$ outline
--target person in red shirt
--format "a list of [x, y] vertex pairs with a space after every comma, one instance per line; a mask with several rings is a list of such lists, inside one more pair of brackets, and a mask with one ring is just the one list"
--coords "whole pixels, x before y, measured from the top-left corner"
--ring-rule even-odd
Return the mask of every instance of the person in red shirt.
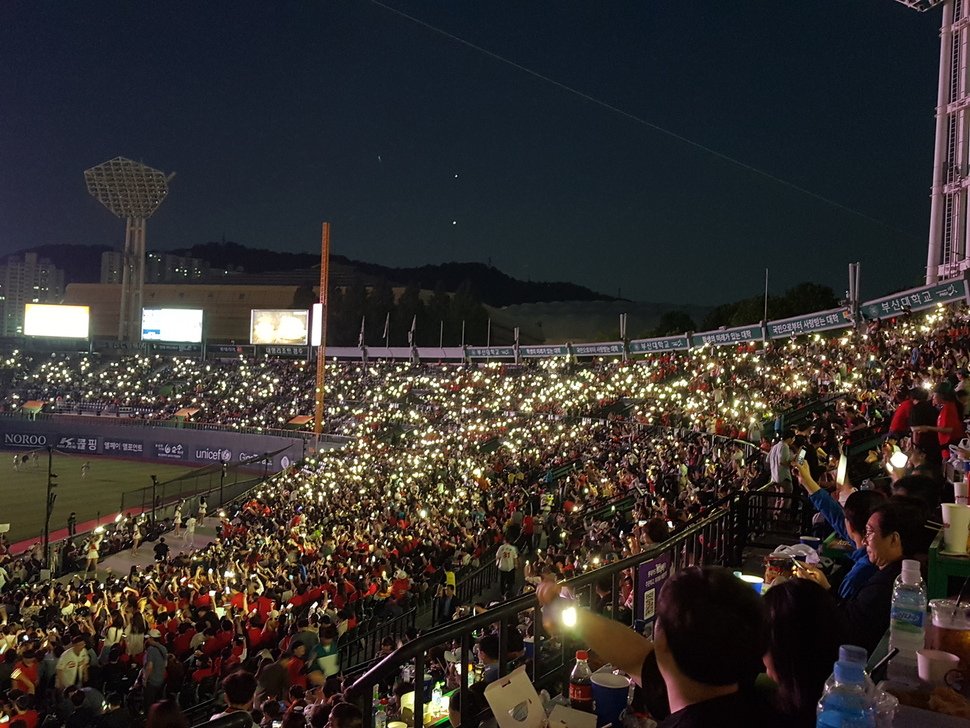
[[957, 444], [964, 438], [965, 433], [960, 406], [957, 402], [955, 394], [949, 383], [945, 382], [936, 386], [933, 391], [933, 402], [940, 408], [936, 426], [925, 425], [912, 427], [913, 433], [933, 432], [937, 433], [942, 456], [944, 460], [950, 457], [949, 445]]
[[23, 720], [27, 728], [37, 728], [40, 721], [39, 713], [31, 707], [33, 699], [28, 696], [21, 696], [14, 702], [14, 716], [12, 716], [11, 723], [18, 720]]
[[406, 573], [402, 570], [398, 570], [395, 575], [395, 579], [391, 585], [391, 594], [392, 598], [399, 600], [407, 594], [411, 588], [411, 583]]
[[909, 418], [913, 403], [907, 392], [899, 395], [904, 398], [897, 408], [893, 415], [889, 431], [889, 435], [894, 439], [899, 440], [908, 434], [910, 429], [909, 424]]
[[184, 622], [178, 625], [178, 633], [175, 637], [172, 643], [172, 652], [181, 660], [186, 659], [191, 653], [191, 642], [197, 631], [192, 624], [188, 622]]
[[207, 678], [217, 674], [208, 657], [200, 656], [197, 661], [197, 669], [192, 672], [191, 679], [197, 684]]
[[12, 688], [18, 690], [31, 694], [35, 694], [37, 689], [39, 675], [39, 667], [36, 653], [32, 651], [28, 651], [23, 656], [22, 660], [15, 665], [11, 678]]
[[287, 666], [287, 669], [290, 685], [298, 685], [305, 689], [307, 686], [307, 678], [305, 669], [306, 655], [307, 650], [304, 644], [299, 641], [295, 641], [289, 653], [293, 658]]

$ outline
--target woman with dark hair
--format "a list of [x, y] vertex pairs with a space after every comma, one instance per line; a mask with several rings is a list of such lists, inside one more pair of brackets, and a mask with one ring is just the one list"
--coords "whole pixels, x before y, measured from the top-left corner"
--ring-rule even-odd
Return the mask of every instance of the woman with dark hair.
[[126, 634], [126, 651], [129, 656], [135, 656], [141, 654], [145, 649], [145, 636], [148, 630], [147, 624], [143, 614], [136, 609], [131, 616]]
[[149, 710], [145, 724], [145, 728], [188, 728], [188, 721], [182, 713], [177, 703], [172, 700], [162, 700], [152, 705]]
[[[765, 593], [764, 600], [768, 609], [770, 629], [770, 646], [764, 660], [767, 673], [778, 685], [777, 705], [782, 714], [788, 719], [790, 728], [808, 728], [815, 725], [817, 703], [822, 694], [825, 681], [838, 657], [839, 646], [845, 642], [846, 631], [843, 618], [834, 599], [822, 586], [807, 579], [795, 579], [775, 585]], [[820, 630], [807, 628], [811, 624], [824, 625]]]

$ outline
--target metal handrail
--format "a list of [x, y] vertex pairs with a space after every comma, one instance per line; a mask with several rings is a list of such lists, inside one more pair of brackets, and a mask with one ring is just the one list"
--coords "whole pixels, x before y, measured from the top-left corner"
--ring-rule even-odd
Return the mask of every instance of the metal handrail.
[[[538, 661], [542, 619], [538, 599], [533, 592], [502, 602], [482, 613], [436, 627], [415, 640], [406, 644], [365, 672], [346, 690], [348, 698], [357, 702], [364, 715], [364, 728], [371, 728], [373, 716], [369, 702], [374, 686], [384, 682], [413, 659], [417, 676], [424, 675], [425, 655], [430, 649], [452, 640], [461, 640], [461, 665], [467, 665], [472, 631], [487, 628], [496, 622], [500, 624], [500, 654], [506, 654], [508, 620], [525, 611], [533, 611], [532, 623], [535, 628], [535, 654]], [[728, 508], [719, 508], [661, 544], [657, 544], [643, 552], [585, 573], [564, 582], [565, 586], [575, 591], [589, 588], [604, 578], [612, 578], [614, 599], [613, 612], [616, 613], [617, 583], [625, 570], [632, 569], [635, 584], [638, 579], [637, 566], [668, 553], [672, 555], [672, 564], [705, 562], [705, 553], [715, 553], [716, 561], [729, 562], [739, 553], [733, 543], [711, 544], [707, 540], [733, 541], [732, 519]], [[421, 677], [415, 680], [414, 728], [423, 728], [423, 709], [427, 696], [423, 695]], [[460, 688], [462, 709], [467, 705], [467, 680], [463, 670]], [[504, 674], [507, 664], [501, 659], [499, 665], [500, 673]], [[558, 668], [541, 677], [549, 678], [560, 672]], [[720, 528], [721, 534], [712, 533]], [[534, 660], [532, 670], [536, 670]]]

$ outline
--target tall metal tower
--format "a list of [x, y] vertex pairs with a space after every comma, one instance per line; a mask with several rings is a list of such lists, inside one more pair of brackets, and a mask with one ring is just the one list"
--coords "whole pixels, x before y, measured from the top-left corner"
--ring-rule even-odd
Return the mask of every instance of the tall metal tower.
[[970, 268], [970, 235], [968, 199], [970, 188], [970, 0], [896, 0], [922, 13], [942, 4], [941, 46], [936, 117], [936, 133], [931, 198], [931, 211], [926, 272], [927, 284], [959, 275]]
[[119, 341], [140, 341], [144, 280], [146, 223], [168, 194], [168, 182], [174, 177], [174, 173], [167, 176], [160, 171], [126, 158], [119, 157], [86, 170], [84, 174], [88, 192], [119, 218], [126, 218], [126, 228], [118, 336]]

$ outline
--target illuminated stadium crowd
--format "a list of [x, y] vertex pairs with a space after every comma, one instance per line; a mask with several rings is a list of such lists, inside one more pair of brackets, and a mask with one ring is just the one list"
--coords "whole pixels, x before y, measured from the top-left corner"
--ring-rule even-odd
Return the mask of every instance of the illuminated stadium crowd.
[[[458, 601], [454, 587], [509, 544], [522, 556], [494, 599], [532, 589], [545, 575], [561, 579], [640, 552], [735, 492], [768, 484], [764, 455], [782, 432], [781, 412], [830, 395], [840, 395], [816, 415], [811, 436], [824, 471], [846, 441], [886, 429], [897, 406], [913, 388], [930, 390], [946, 380], [960, 390], [970, 358], [967, 311], [938, 309], [889, 322], [772, 344], [742, 345], [654, 355], [638, 361], [536, 361], [525, 364], [337, 363], [327, 364], [326, 431], [352, 438], [345, 447], [309, 458], [208, 521], [217, 525], [217, 540], [201, 551], [179, 552], [177, 546], [148, 571], [42, 581], [39, 552], [0, 556], [0, 693], [9, 728], [35, 728], [43, 718], [75, 728], [120, 725], [166, 696], [174, 714], [218, 693], [230, 707], [254, 704], [254, 721], [291, 728], [353, 725], [355, 707], [341, 703], [341, 646], [363, 626], [397, 618], [428, 603], [435, 623], [461, 617], [476, 605]], [[4, 410], [14, 412], [39, 399], [50, 412], [163, 420], [191, 408], [193, 421], [243, 428], [281, 429], [296, 416], [312, 414], [315, 366], [299, 361], [134, 356], [111, 360], [75, 355], [32, 356], [17, 352], [0, 361]], [[413, 628], [401, 629], [379, 647], [383, 655], [414, 636]], [[102, 537], [77, 542], [79, 562]], [[619, 603], [629, 611], [633, 597], [626, 584]]]

